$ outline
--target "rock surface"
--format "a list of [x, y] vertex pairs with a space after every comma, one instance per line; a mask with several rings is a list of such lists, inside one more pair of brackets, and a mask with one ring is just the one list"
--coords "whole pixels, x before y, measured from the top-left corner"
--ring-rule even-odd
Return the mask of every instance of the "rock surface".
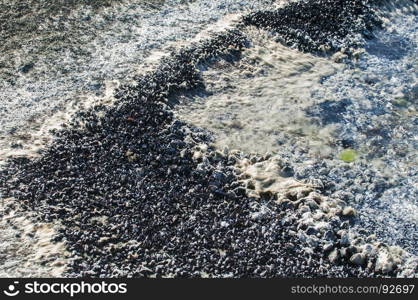
[[[239, 58], [244, 48], [250, 45], [241, 27], [255, 25], [274, 30], [304, 51], [314, 52], [320, 49], [339, 50], [336, 40], [352, 39], [353, 33], [369, 34], [376, 17], [366, 1], [355, 0], [343, 1], [310, 0], [300, 4], [292, 4], [273, 12], [249, 14], [236, 27], [165, 57], [154, 71], [133, 77], [134, 83], [119, 86], [110, 106], [99, 105], [77, 113], [65, 128], [55, 131], [52, 143], [36, 158], [12, 158], [0, 174], [0, 188], [3, 196], [15, 198], [23, 208], [34, 211], [47, 223], [60, 223], [53, 241], [65, 246], [71, 258], [65, 267], [65, 276], [84, 277], [312, 277], [416, 276], [416, 257], [399, 248], [387, 246], [353, 229], [357, 213], [340, 197], [326, 193], [327, 187], [320, 179], [309, 182], [300, 180], [300, 171], [283, 158], [271, 155], [255, 155], [227, 149], [215, 149], [210, 132], [178, 120], [172, 109], [180, 95], [199, 93], [206, 85], [202, 74], [206, 68], [223, 60]], [[311, 26], [315, 19], [322, 33], [308, 31], [308, 38], [300, 40], [301, 28]], [[278, 16], [292, 17], [288, 25], [276, 21]], [[330, 27], [330, 21], [341, 20], [341, 25]], [[318, 4], [323, 4], [324, 14], [318, 14]]]

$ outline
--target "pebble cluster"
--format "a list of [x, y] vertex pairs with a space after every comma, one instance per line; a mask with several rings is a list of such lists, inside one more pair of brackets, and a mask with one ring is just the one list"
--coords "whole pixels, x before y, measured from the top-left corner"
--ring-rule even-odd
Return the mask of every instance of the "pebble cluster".
[[333, 138], [331, 144], [335, 152], [326, 159], [319, 159], [312, 163], [295, 162], [298, 179], [314, 178], [323, 182], [326, 194], [334, 198], [338, 198], [348, 202], [359, 211], [359, 221], [355, 226], [376, 234], [381, 241], [398, 245], [409, 252], [416, 255], [418, 194], [417, 177], [418, 147], [416, 136], [418, 130], [416, 97], [417, 84], [416, 63], [416, 50], [418, 38], [418, 6], [410, 1], [384, 1], [386, 7], [378, 11], [385, 15], [384, 29], [375, 31], [373, 40], [367, 41], [360, 57], [346, 63], [347, 68], [324, 80], [321, 84], [323, 90], [313, 94], [311, 98], [323, 100], [320, 104], [307, 108], [306, 113], [320, 126], [334, 128]]
[[[26, 150], [29, 139], [39, 133], [39, 127], [50, 120], [50, 115], [57, 116], [57, 111], [72, 114], [72, 110], [82, 110], [88, 107], [90, 103], [107, 97], [120, 82], [127, 82], [139, 70], [143, 72], [155, 63], [159, 54], [168, 52], [179, 44], [190, 40], [213, 24], [223, 19], [226, 15], [237, 14], [249, 9], [257, 9], [269, 4], [271, 0], [121, 0], [60, 0], [52, 2], [41, 0], [28, 0], [24, 2], [18, 1], [0, 1], [1, 42], [0, 49], [0, 87], [1, 91], [0, 112], [0, 154], [15, 143], [15, 151], [22, 147]], [[70, 115], [65, 115], [65, 122], [69, 119]], [[42, 145], [48, 144], [42, 141]]]
[[[26, 208], [36, 210], [43, 221], [59, 221], [62, 226], [54, 241], [65, 242], [72, 259], [67, 270], [67, 276], [116, 277], [309, 277], [327, 276], [331, 277], [396, 275], [395, 257], [390, 258], [374, 246], [353, 239], [348, 230], [355, 211], [341, 203], [327, 200], [316, 191], [316, 187], [300, 185], [280, 199], [271, 192], [259, 196], [248, 194], [248, 179], [243, 178], [239, 166], [245, 158], [228, 150], [218, 151], [211, 147], [211, 137], [209, 133], [174, 119], [170, 106], [177, 95], [205, 87], [198, 67], [203, 63], [208, 64], [225, 55], [237, 55], [246, 44], [245, 36], [237, 29], [220, 34], [209, 40], [182, 50], [163, 60], [155, 72], [134, 78], [136, 83], [120, 87], [115, 94], [116, 101], [112, 107], [98, 106], [77, 114], [70, 124], [55, 133], [55, 140], [38, 159], [13, 159], [0, 174], [0, 191], [7, 197], [14, 197]], [[312, 1], [294, 4], [273, 13], [252, 14], [244, 19], [247, 25], [255, 25], [263, 19], [267, 25], [272, 20], [281, 20], [281, 16], [293, 14], [298, 17], [288, 24], [287, 32], [297, 24], [322, 30], [331, 38], [321, 40], [322, 35], [311, 35], [315, 43], [296, 40], [304, 51], [319, 48], [319, 44], [330, 47], [332, 39], [341, 38], [360, 28], [347, 25], [351, 21], [362, 20], [369, 14], [366, 6], [359, 5], [364, 1]], [[333, 29], [322, 26], [331, 15], [334, 21], [341, 17], [346, 31], [335, 25], [335, 35], [328, 35]], [[249, 157], [250, 165], [262, 161]], [[320, 27], [312, 27], [313, 20], [318, 20]], [[351, 3], [355, 9], [351, 11], [345, 3]], [[282, 174], [290, 174], [286, 168], [282, 166]], [[271, 23], [278, 29], [284, 25]], [[323, 15], [314, 9], [325, 10]]]
[[318, 251], [327, 255], [329, 260], [333, 263], [343, 262], [365, 267], [368, 271], [386, 274], [392, 273], [397, 269], [398, 276], [407, 277], [413, 277], [418, 267], [418, 260], [414, 257], [399, 247], [388, 245], [379, 241], [374, 234], [370, 234], [365, 230], [355, 230], [352, 225], [358, 221], [356, 210], [338, 197], [334, 198], [322, 194], [324, 187], [322, 181], [318, 179], [310, 184], [304, 183], [293, 178], [295, 171], [292, 165], [276, 156], [255, 156], [246, 158], [241, 155], [237, 169], [237, 174], [247, 190], [247, 194], [259, 199], [274, 201], [287, 213], [281, 218], [281, 223], [289, 229], [290, 234], [298, 237], [302, 245], [307, 245], [303, 249], [308, 253]]
[[355, 35], [360, 33], [364, 36], [372, 37], [372, 30], [379, 26], [380, 22], [369, 6], [373, 1], [365, 0], [310, 0], [308, 1], [297, 1], [275, 11], [260, 11], [248, 15], [243, 20], [246, 25], [253, 25], [261, 28], [265, 28], [277, 32], [280, 36], [280, 40], [290, 46], [296, 46], [300, 51], [315, 52], [334, 52], [346, 48], [357, 47], [355, 40]]

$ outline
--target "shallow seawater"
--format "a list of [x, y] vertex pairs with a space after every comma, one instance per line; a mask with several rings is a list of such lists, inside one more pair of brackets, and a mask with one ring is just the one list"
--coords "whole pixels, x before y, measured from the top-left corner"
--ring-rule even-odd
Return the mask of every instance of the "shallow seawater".
[[[375, 39], [367, 42], [364, 55], [349, 69], [332, 76], [323, 82], [323, 89], [315, 97], [326, 98], [337, 103], [350, 99], [349, 105], [345, 106], [336, 125], [336, 133], [341, 140], [349, 142], [351, 147], [357, 150], [363, 173], [370, 170], [377, 173], [382, 180], [380, 189], [375, 187], [373, 194], [361, 189], [355, 194], [353, 203], [361, 213], [359, 227], [364, 227], [376, 232], [384, 240], [390, 243], [403, 245], [416, 254], [418, 250], [416, 246], [418, 221], [418, 116], [417, 112], [418, 90], [418, 20], [416, 6], [415, 13], [404, 13], [400, 19], [399, 15], [401, 10], [391, 12], [392, 17], [385, 25], [385, 29], [376, 33]], [[324, 117], [319, 114], [319, 122], [324, 122]]]
[[310, 146], [318, 151], [318, 155], [327, 151], [327, 143], [332, 127], [322, 128], [313, 123], [304, 113], [304, 109], [319, 102], [311, 96], [320, 85], [321, 80], [335, 73], [341, 66], [330, 60], [303, 53], [282, 45], [266, 32], [251, 28], [247, 34], [250, 39], [251, 46], [242, 52], [242, 57], [231, 57], [221, 60], [211, 67], [204, 71], [205, 90], [199, 95], [190, 98], [186, 96], [180, 100], [183, 104], [178, 107], [178, 115], [181, 119], [214, 132], [216, 138], [215, 143], [221, 148], [226, 146], [248, 152], [265, 153], [275, 151], [284, 143], [303, 143]]
[[[417, 255], [418, 203], [418, 73], [418, 6], [412, 5], [394, 5], [385, 15], [385, 27], [369, 40], [363, 40], [363, 47], [349, 59], [343, 53], [315, 55], [284, 46], [274, 34], [254, 28], [242, 29], [250, 44], [241, 53], [224, 56], [208, 65], [200, 65], [204, 88], [176, 98], [173, 107], [176, 118], [212, 133], [214, 147], [226, 153], [233, 149], [247, 153], [269, 154], [272, 159], [254, 166], [250, 163], [242, 167], [254, 179], [256, 188], [267, 181], [268, 189], [282, 192], [288, 184], [298, 187], [319, 186], [324, 196], [343, 201], [358, 211], [358, 220], [354, 229], [377, 235], [379, 240]], [[128, 0], [118, 1], [61, 1], [53, 2], [32, 0], [27, 3], [4, 1], [0, 3], [0, 19], [3, 23], [0, 50], [0, 164], [10, 156], [32, 156], [41, 152], [50, 141], [48, 130], [66, 123], [72, 114], [96, 104], [111, 105], [115, 99], [114, 92], [119, 84], [130, 83], [133, 76], [148, 71], [157, 65], [160, 59], [180, 47], [211, 36], [211, 32], [223, 31], [238, 20], [246, 11], [276, 5], [267, 0], [249, 1], [244, 0], [188, 1], [181, 0], [159, 1]], [[46, 250], [25, 240], [25, 253], [30, 253], [29, 274], [40, 260], [36, 254], [48, 250], [50, 245], [45, 240]], [[0, 270], [0, 274], [20, 274], [18, 256], [11, 266]], [[0, 246], [11, 257], [21, 240], [17, 240]], [[40, 224], [49, 230], [40, 239], [48, 239], [56, 233], [48, 225]], [[12, 238], [16, 233], [1, 223], [0, 230]], [[40, 276], [48, 275], [51, 270], [41, 270]], [[60, 261], [59, 250], [52, 252]], [[19, 226], [24, 214], [15, 221]]]
[[[120, 83], [129, 82], [132, 76], [145, 71], [162, 55], [166, 55], [183, 43], [193, 38], [211, 24], [215, 23], [227, 15], [234, 14], [271, 3], [267, 0], [251, 1], [234, 0], [198, 1], [173, 0], [169, 1], [146, 1], [142, 0], [128, 1], [60, 1], [52, 3], [49, 1], [33, 0], [25, 3], [18, 1], [3, 1], [0, 5], [0, 17], [2, 25], [0, 52], [0, 144], [2, 149], [0, 159], [6, 158], [11, 150], [18, 152], [33, 142], [32, 136], [37, 134], [46, 120], [55, 117], [55, 123], [63, 123], [73, 112], [90, 106], [92, 102], [109, 102], [108, 92]], [[34, 139], [41, 146], [45, 144], [43, 135]]]
[[[146, 0], [100, 1], [55, 1], [32, 0], [28, 1], [0, 1], [0, 167], [10, 157], [22, 156], [29, 157], [37, 156], [51, 141], [50, 129], [65, 125], [74, 113], [97, 104], [111, 104], [115, 87], [119, 84], [129, 82], [132, 76], [143, 73], [156, 64], [161, 56], [166, 55], [224, 17], [267, 4], [272, 1], [225, 1]], [[3, 215], [0, 224], [0, 236], [7, 238], [7, 242], [0, 243], [0, 274], [5, 277], [12, 276], [29, 276], [42, 277], [61, 276], [68, 262], [64, 250], [49, 241], [57, 234], [50, 230], [44, 233], [43, 228], [53, 225], [40, 223], [29, 213], [9, 208], [0, 193], [0, 209]], [[26, 234], [29, 229], [31, 236]]]
[[[303, 53], [283, 46], [265, 31], [251, 30], [246, 33], [250, 41], [249, 49], [244, 50], [241, 57], [225, 57], [208, 69], [203, 65], [205, 86], [200, 93], [183, 97], [177, 109], [177, 117], [211, 131], [219, 148], [227, 147], [250, 153], [276, 153], [294, 166], [297, 179], [308, 181], [322, 181], [328, 195], [342, 199], [357, 209], [360, 215], [358, 227], [377, 234], [383, 241], [404, 247], [411, 252], [417, 253], [418, 200], [418, 139], [417, 98], [418, 94], [417, 65], [418, 22], [416, 5], [398, 6], [387, 12], [384, 28], [376, 33], [373, 39], [364, 41], [364, 47], [356, 52], [353, 59], [348, 59], [339, 53], [331, 57], [322, 57]], [[344, 162], [344, 153], [350, 153], [351, 157]]]

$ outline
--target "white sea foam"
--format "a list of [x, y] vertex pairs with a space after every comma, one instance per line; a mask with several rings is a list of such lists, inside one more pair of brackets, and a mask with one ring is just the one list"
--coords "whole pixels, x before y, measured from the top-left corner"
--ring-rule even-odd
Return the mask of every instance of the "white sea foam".
[[[381, 14], [385, 21], [383, 30], [375, 32], [374, 40], [364, 40], [364, 49], [355, 52], [353, 59], [344, 64], [344, 53], [337, 53], [331, 58], [323, 58], [293, 50], [274, 42], [273, 37], [262, 31], [246, 31], [253, 45], [243, 51], [241, 60], [221, 60], [203, 72], [207, 90], [199, 94], [183, 97], [176, 116], [186, 121], [209, 130], [216, 136], [215, 144], [221, 149], [225, 146], [247, 152], [277, 152], [280, 159], [284, 159], [293, 164], [297, 176], [304, 180], [320, 180], [332, 183], [333, 187], [328, 192], [336, 197], [345, 197], [358, 211], [361, 222], [357, 226], [376, 233], [381, 240], [390, 244], [398, 245], [416, 254], [418, 206], [417, 171], [418, 160], [417, 113], [418, 64], [417, 56], [418, 34], [417, 5], [409, 1], [388, 2]], [[353, 163], [348, 164], [340, 160], [340, 155], [345, 146], [355, 148], [357, 156]], [[265, 178], [259, 182], [260, 186], [269, 179]]]
[[[159, 4], [151, 7], [143, 1], [130, 1], [126, 0], [111, 4], [103, 3], [97, 6], [75, 5], [71, 7], [48, 4], [40, 6], [38, 2], [32, 3], [32, 9], [22, 5], [23, 15], [16, 13], [17, 9], [13, 3], [2, 5], [3, 14], [7, 14], [7, 8], [12, 17], [20, 18], [20, 22], [6, 32], [8, 38], [0, 47], [2, 54], [0, 58], [0, 146], [2, 150], [0, 160], [4, 160], [10, 153], [20, 153], [19, 147], [33, 145], [32, 140], [49, 119], [54, 123], [68, 119], [74, 109], [85, 101], [96, 100], [104, 97], [108, 87], [120, 82], [127, 83], [132, 76], [145, 71], [163, 56], [186, 41], [190, 40], [209, 25], [214, 24], [226, 15], [239, 14], [246, 10], [256, 7], [260, 7], [271, 1], [264, 0], [254, 1], [231, 0], [203, 1], [147, 1]], [[33, 27], [37, 18], [44, 19], [37, 28]], [[9, 151], [12, 144], [18, 146]], [[16, 20], [10, 19], [11, 25]]]

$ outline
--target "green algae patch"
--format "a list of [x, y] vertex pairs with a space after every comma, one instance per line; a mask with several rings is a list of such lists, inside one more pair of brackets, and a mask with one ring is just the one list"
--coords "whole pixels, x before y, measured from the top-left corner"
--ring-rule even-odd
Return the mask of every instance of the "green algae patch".
[[357, 156], [357, 152], [355, 150], [351, 149], [348, 149], [344, 150], [340, 153], [339, 158], [340, 159], [345, 162], [350, 163], [356, 160]]
[[410, 104], [407, 99], [403, 98], [396, 98], [393, 102], [394, 105], [398, 107], [405, 108], [409, 106]]

